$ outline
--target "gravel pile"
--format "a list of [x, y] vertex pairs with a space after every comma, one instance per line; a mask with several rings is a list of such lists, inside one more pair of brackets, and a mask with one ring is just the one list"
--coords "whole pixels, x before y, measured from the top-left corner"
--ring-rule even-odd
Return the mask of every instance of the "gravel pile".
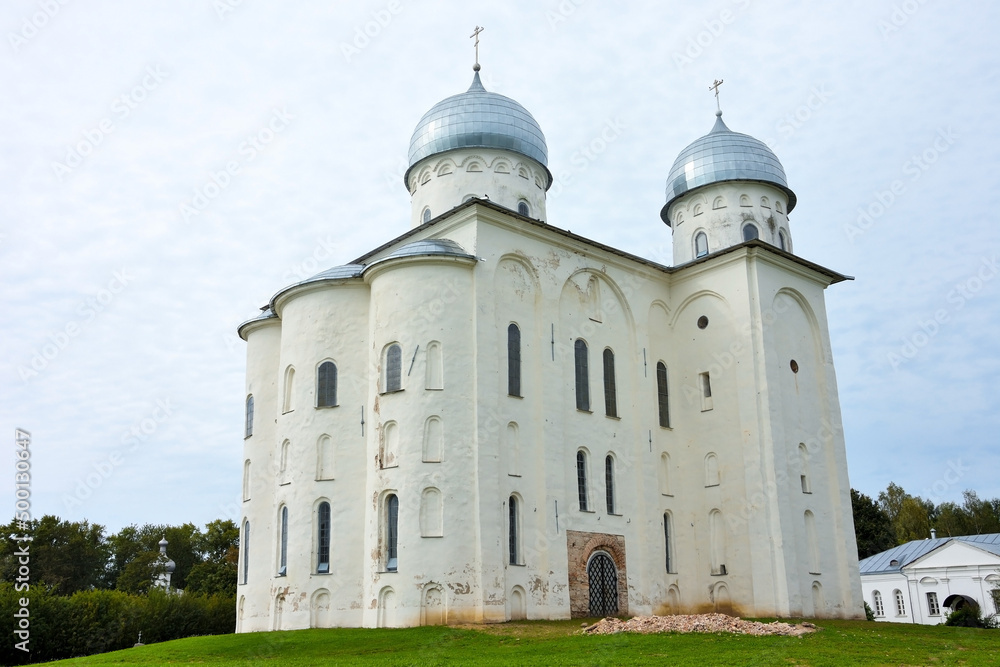
[[717, 613], [697, 615], [648, 616], [639, 616], [626, 620], [608, 617], [582, 630], [587, 634], [614, 634], [626, 632], [647, 634], [669, 632], [687, 633], [691, 632], [706, 633], [716, 633], [723, 632], [758, 636], [769, 635], [797, 636], [816, 631], [816, 627], [810, 623], [795, 625], [777, 621], [767, 624], [754, 621], [750, 621]]

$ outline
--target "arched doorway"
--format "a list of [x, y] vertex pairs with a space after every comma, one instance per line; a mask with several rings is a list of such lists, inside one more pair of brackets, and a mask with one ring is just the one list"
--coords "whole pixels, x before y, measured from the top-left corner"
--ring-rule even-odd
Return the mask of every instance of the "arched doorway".
[[587, 566], [589, 590], [589, 614], [593, 617], [615, 616], [619, 611], [618, 598], [618, 573], [612, 558], [606, 553], [602, 551], [596, 551], [592, 556]]

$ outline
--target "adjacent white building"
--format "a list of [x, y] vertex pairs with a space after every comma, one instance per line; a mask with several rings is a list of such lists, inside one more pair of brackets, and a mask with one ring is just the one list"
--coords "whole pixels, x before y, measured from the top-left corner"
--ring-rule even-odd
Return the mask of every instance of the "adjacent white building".
[[823, 290], [847, 277], [795, 255], [788, 215], [797, 203], [775, 154], [753, 137], [730, 131], [719, 114], [712, 131], [682, 151], [668, 176], [662, 227], [649, 229], [650, 236], [673, 234], [674, 266], [665, 266], [549, 225], [545, 194], [552, 183], [544, 135], [532, 116], [516, 101], [483, 89], [476, 64], [472, 87], [437, 104], [420, 120], [411, 140], [405, 184], [412, 197], [412, 228], [361, 257], [278, 291], [261, 314], [238, 328], [248, 347], [238, 631], [341, 626], [373, 627], [726, 609], [752, 616], [862, 617], [863, 609], [840, 413]]
[[863, 595], [878, 621], [902, 623], [942, 624], [950, 612], [970, 603], [976, 603], [986, 615], [1000, 613], [1000, 533], [931, 539], [912, 541], [862, 560], [860, 566]]

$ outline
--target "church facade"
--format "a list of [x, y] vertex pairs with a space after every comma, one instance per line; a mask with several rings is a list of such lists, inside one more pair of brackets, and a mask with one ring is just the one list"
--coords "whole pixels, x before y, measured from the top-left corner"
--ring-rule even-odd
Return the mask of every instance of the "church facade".
[[420, 121], [411, 140], [405, 183], [412, 201], [410, 230], [360, 258], [283, 289], [238, 331], [248, 344], [238, 618], [238, 632], [337, 626], [373, 627], [722, 610], [753, 616], [864, 617], [846, 460], [824, 299], [824, 288], [847, 278], [795, 255], [788, 216], [796, 204], [779, 161], [762, 141], [730, 131], [719, 116], [712, 131], [682, 151], [670, 173], [661, 217], [673, 232], [674, 266], [664, 266], [548, 225], [545, 204], [551, 180], [543, 131], [520, 103], [482, 88], [477, 65], [472, 87], [435, 105]]

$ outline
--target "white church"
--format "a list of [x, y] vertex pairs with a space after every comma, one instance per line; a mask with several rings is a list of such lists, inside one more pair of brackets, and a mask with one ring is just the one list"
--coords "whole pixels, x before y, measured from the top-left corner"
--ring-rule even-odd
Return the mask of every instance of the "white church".
[[762, 141], [730, 130], [718, 113], [712, 130], [681, 151], [667, 177], [667, 201], [659, 214], [673, 237], [673, 266], [664, 266], [548, 224], [545, 195], [552, 182], [543, 132], [530, 113], [513, 99], [484, 90], [476, 63], [471, 87], [434, 105], [420, 120], [411, 138], [405, 184], [411, 195], [411, 228], [355, 260], [279, 290], [259, 315], [238, 327], [248, 346], [237, 630], [243, 632], [320, 627], [381, 627], [722, 610], [757, 617], [864, 618], [839, 402], [824, 303], [824, 288], [848, 278], [796, 255], [788, 216], [797, 203], [779, 160]]

